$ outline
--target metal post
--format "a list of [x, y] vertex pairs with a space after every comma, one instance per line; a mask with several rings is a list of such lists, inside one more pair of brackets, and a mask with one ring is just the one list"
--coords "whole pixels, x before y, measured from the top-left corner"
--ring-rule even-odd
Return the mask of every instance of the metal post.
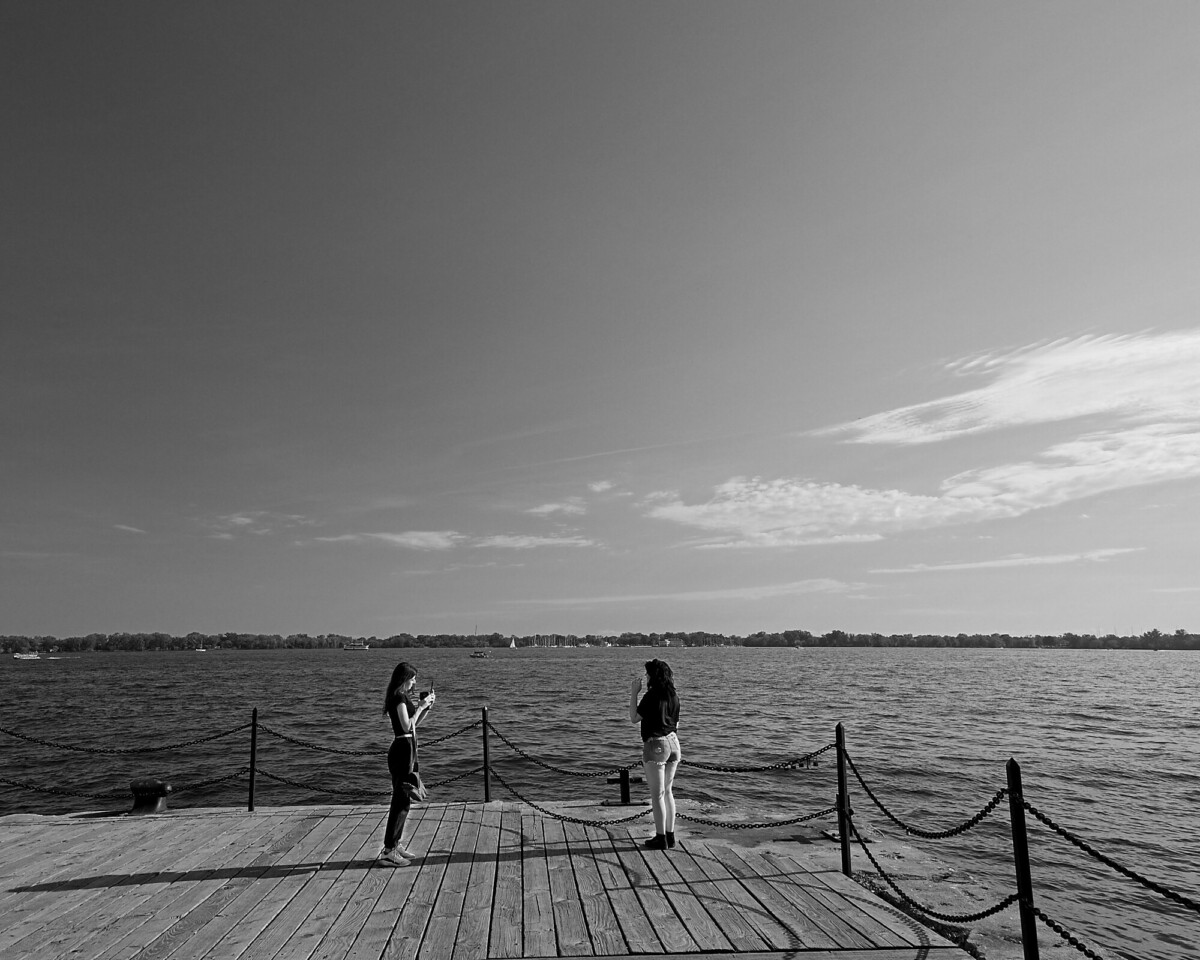
[[257, 706], [252, 711], [249, 781], [248, 812], [253, 812], [255, 808], [254, 804], [255, 784], [257, 741]]
[[1039, 949], [1028, 848], [1021, 771], [1016, 759], [1010, 758], [1006, 765], [1012, 837], [1023, 950], [1024, 960], [1039, 960]]
[[843, 874], [849, 877], [852, 871], [851, 864], [850, 834], [851, 830], [851, 812], [848, 790], [845, 738], [844, 725], [840, 722], [836, 725], [835, 732], [837, 763], [837, 797], [836, 802], [841, 853], [841, 869]]
[[489, 725], [488, 716], [488, 708], [484, 705], [482, 712], [483, 754], [483, 772], [484, 794], [484, 802], [490, 802], [490, 762], [488, 729]]

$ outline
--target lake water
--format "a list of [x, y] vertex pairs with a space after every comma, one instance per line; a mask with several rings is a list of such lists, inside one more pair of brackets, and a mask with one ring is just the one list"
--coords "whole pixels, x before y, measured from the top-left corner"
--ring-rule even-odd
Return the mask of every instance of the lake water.
[[[680, 733], [686, 758], [715, 764], [769, 765], [831, 744], [836, 723], [845, 723], [849, 752], [878, 797], [903, 820], [923, 830], [947, 829], [975, 814], [1005, 783], [1005, 760], [1014, 756], [1022, 765], [1026, 798], [1044, 813], [1120, 863], [1194, 900], [1200, 899], [1200, 843], [1196, 836], [1200, 781], [1199, 654], [1193, 652], [823, 648], [800, 649], [744, 648], [546, 648], [492, 651], [490, 659], [471, 659], [465, 649], [87, 654], [62, 659], [0, 662], [0, 726], [35, 738], [93, 748], [149, 746], [201, 738], [247, 723], [255, 706], [262, 724], [301, 740], [369, 756], [315, 752], [259, 732], [258, 767], [266, 773], [352, 795], [320, 795], [258, 776], [256, 805], [386, 800], [389, 789], [385, 757], [391, 729], [380, 713], [381, 691], [396, 660], [407, 657], [421, 669], [420, 689], [434, 683], [439, 701], [423, 731], [422, 772], [427, 784], [464, 774], [483, 762], [479, 728], [438, 744], [429, 742], [478, 720], [487, 705], [493, 726], [529, 754], [553, 766], [587, 772], [627, 765], [640, 757], [636, 730], [627, 720], [629, 682], [646, 658], [659, 653], [672, 663], [683, 703]], [[81, 793], [121, 795], [103, 800], [38, 793], [0, 783], [0, 813], [128, 810], [130, 779], [156, 775], [180, 788], [170, 807], [245, 804], [246, 777], [199, 789], [188, 786], [234, 773], [249, 762], [249, 730], [224, 738], [171, 751], [130, 756], [61, 752], [0, 734], [4, 778]], [[1091, 945], [1114, 957], [1193, 958], [1200, 955], [1200, 916], [1120, 878], [1030, 818], [1035, 894], [1038, 905]], [[834, 754], [828, 751], [815, 768], [739, 775], [682, 768], [676, 794], [706, 818], [754, 822], [798, 816], [830, 806], [836, 791]], [[1006, 802], [975, 831], [945, 841], [909, 841], [987, 883], [994, 904], [1014, 889]], [[568, 777], [523, 760], [493, 735], [491, 760], [504, 779], [530, 800], [616, 798], [618, 789], [601, 778]], [[901, 835], [872, 804], [851, 776], [855, 820], [887, 835]], [[482, 777], [473, 775], [433, 791], [437, 800], [482, 800]], [[855, 868], [870, 869], [856, 848]], [[493, 781], [492, 798], [509, 796]]]

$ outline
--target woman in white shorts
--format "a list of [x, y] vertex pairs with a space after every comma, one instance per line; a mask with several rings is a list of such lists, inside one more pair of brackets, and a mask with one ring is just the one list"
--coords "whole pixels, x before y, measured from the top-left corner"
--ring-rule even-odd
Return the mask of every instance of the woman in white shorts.
[[635, 677], [632, 682], [630, 705], [630, 721], [639, 724], [643, 745], [643, 767], [651, 801], [656, 835], [643, 843], [646, 848], [664, 850], [675, 846], [674, 824], [676, 811], [673, 793], [673, 780], [682, 755], [677, 733], [679, 705], [670, 666], [664, 660], [654, 659], [645, 663], [647, 691], [638, 701], [643, 678]]

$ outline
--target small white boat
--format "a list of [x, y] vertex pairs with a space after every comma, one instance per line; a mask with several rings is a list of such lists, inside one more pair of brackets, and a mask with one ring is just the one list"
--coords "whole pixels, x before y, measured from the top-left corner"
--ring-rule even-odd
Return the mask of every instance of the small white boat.
[[353, 639], [348, 641], [343, 645], [343, 649], [348, 651], [355, 650], [369, 650], [369, 645], [360, 639]]
[[33, 652], [23, 653], [19, 652], [14, 654], [14, 659], [25, 660], [40, 660], [41, 656], [39, 652]]
[[486, 659], [490, 658], [489, 652], [485, 649], [478, 649], [471, 652], [470, 657], [478, 659]]

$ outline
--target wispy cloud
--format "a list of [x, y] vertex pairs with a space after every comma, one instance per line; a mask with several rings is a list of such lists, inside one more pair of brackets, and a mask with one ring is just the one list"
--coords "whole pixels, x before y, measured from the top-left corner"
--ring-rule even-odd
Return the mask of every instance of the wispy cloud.
[[704, 503], [686, 504], [674, 493], [658, 493], [646, 502], [646, 515], [721, 534], [721, 538], [705, 543], [705, 547], [785, 547], [872, 541], [903, 530], [1012, 516], [1018, 512], [1011, 506], [980, 497], [915, 495], [898, 490], [880, 490], [797, 479], [734, 478], [715, 488], [713, 497]]
[[244, 511], [201, 519], [199, 522], [210, 531], [209, 536], [215, 539], [230, 540], [242, 535], [266, 536], [286, 530], [315, 525], [315, 521], [301, 515], [276, 513], [269, 511]]
[[556, 514], [569, 515], [584, 515], [587, 511], [587, 505], [583, 498], [578, 496], [571, 496], [560, 502], [547, 503], [528, 509], [527, 513], [540, 516], [547, 516]]
[[525, 604], [547, 606], [581, 606], [593, 604], [648, 602], [674, 602], [755, 601], [779, 597], [819, 593], [845, 593], [858, 589], [862, 586], [831, 579], [811, 579], [787, 583], [722, 589], [663, 593], [611, 595], [603, 596], [515, 600], [503, 601], [510, 604]]
[[446, 551], [458, 547], [496, 548], [501, 549], [521, 550], [551, 547], [578, 547], [595, 546], [594, 541], [578, 536], [536, 536], [505, 534], [480, 537], [470, 537], [456, 531], [408, 531], [400, 533], [373, 532], [369, 533], [353, 533], [313, 538], [313, 542], [334, 543], [358, 543], [381, 542], [408, 549], [422, 551]]
[[477, 538], [472, 541], [472, 546], [508, 549], [531, 549], [545, 547], [578, 547], [595, 546], [594, 541], [578, 536], [536, 536], [514, 535], [497, 535], [487, 537]]
[[612, 489], [615, 484], [609, 480], [601, 480], [599, 481], [595, 481], [588, 484], [589, 489], [594, 493], [603, 493]]
[[1200, 330], [1151, 335], [1079, 338], [950, 363], [948, 369], [955, 374], [990, 377], [988, 385], [941, 399], [893, 410], [820, 431], [815, 435], [873, 444], [927, 444], [989, 431], [1088, 418], [1089, 429], [1024, 460], [966, 470], [944, 479], [936, 495], [789, 478], [771, 480], [734, 478], [714, 488], [714, 495], [704, 503], [688, 504], [673, 492], [658, 493], [644, 500], [645, 514], [718, 534], [706, 547], [781, 547], [871, 540], [908, 530], [1009, 518], [1102, 493], [1171, 480], [1200, 477]]
[[142, 529], [124, 524], [114, 524], [112, 528], [125, 532], [141, 535], [145, 535], [146, 531]]
[[1109, 548], [1077, 553], [1033, 556], [1019, 554], [992, 560], [958, 563], [926, 564], [915, 564], [900, 568], [885, 568], [870, 570], [874, 574], [904, 574], [1031, 566], [1067, 564], [1081, 562], [1103, 562], [1117, 556], [1140, 551], [1145, 548]]
[[959, 375], [989, 377], [990, 384], [950, 396], [881, 413], [817, 432], [861, 443], [920, 444], [1005, 428], [1068, 420], [1088, 416], [1106, 415], [1123, 424], [1188, 423], [1194, 430], [1200, 421], [1200, 379], [1195, 372], [1200, 364], [1200, 330], [1155, 334], [1077, 338], [1038, 345], [1007, 354], [988, 355], [950, 362], [946, 370]]

